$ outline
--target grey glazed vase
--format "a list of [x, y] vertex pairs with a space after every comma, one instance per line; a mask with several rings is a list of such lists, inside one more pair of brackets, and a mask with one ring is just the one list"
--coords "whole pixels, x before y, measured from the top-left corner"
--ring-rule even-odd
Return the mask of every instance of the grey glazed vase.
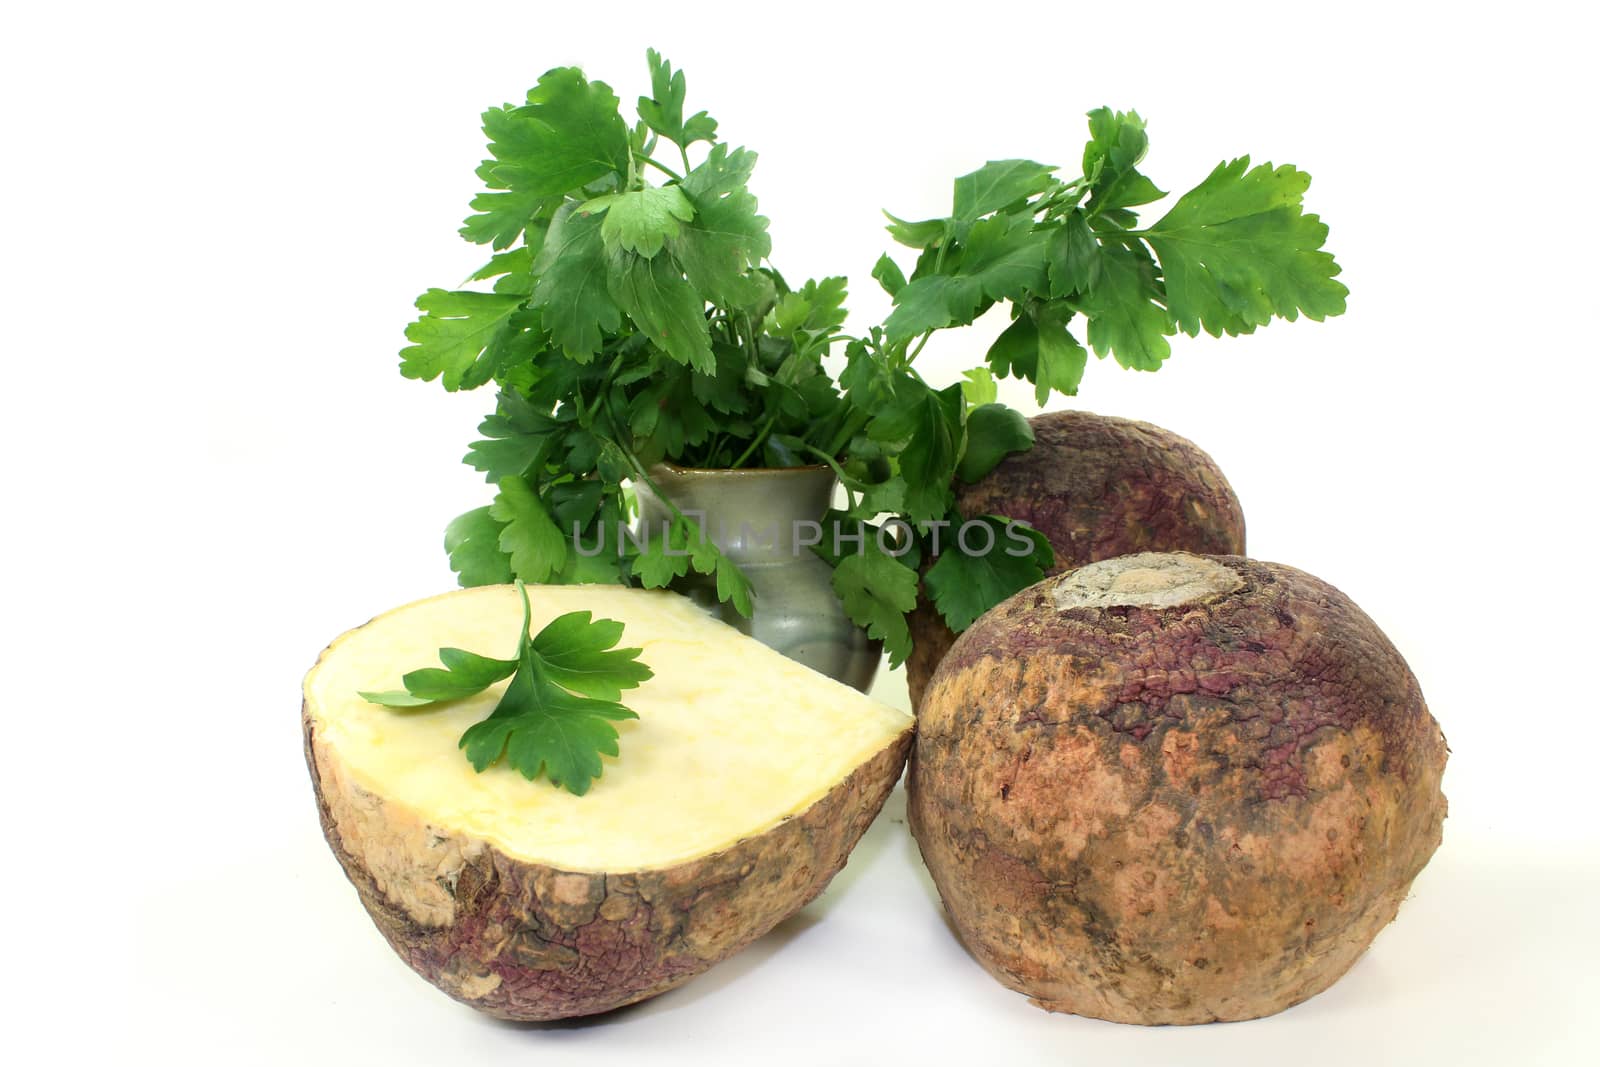
[[[752, 617], [742, 618], [731, 604], [718, 603], [714, 578], [691, 572], [670, 586], [731, 625], [794, 660], [865, 692], [873, 681], [881, 655], [881, 645], [851, 621], [831, 585], [832, 568], [806, 545], [822, 534], [820, 522], [831, 502], [837, 477], [829, 467], [821, 465], [789, 468], [695, 469], [657, 463], [648, 473], [663, 497], [700, 524], [708, 537], [748, 577], [754, 593]], [[659, 538], [673, 516], [669, 506], [646, 485], [637, 486], [641, 540]]]

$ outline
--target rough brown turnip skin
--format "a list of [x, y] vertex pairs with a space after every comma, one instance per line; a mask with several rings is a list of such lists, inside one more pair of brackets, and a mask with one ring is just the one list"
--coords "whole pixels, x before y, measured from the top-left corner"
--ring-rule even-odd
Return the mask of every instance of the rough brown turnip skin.
[[[956, 509], [966, 518], [995, 514], [1027, 522], [1049, 539], [1057, 559], [1051, 574], [1102, 559], [1144, 551], [1187, 551], [1205, 554], [1237, 555], [1246, 552], [1244, 518], [1237, 498], [1212, 457], [1184, 438], [1151, 424], [1076, 410], [1041, 414], [1030, 419], [1036, 442], [1030, 450], [1009, 456], [974, 485], [957, 484]], [[909, 619], [914, 647], [905, 667], [912, 708], [919, 708], [926, 684], [956, 636], [924, 598]]]
[[662, 993], [729, 957], [818, 896], [838, 871], [898, 780], [912, 737], [908, 730], [802, 813], [722, 851], [669, 868], [621, 873], [571, 872], [509, 858], [487, 843], [440, 830], [348, 781], [336, 754], [320, 743], [308, 715], [303, 718], [306, 753], [325, 837], [383, 936], [413, 970], [455, 999], [499, 1018], [523, 1021], [553, 1020], [603, 1012]]
[[[1338, 590], [1294, 568], [1233, 557], [1211, 557], [1243, 580], [1241, 588], [1173, 608], [1057, 607], [1052, 594], [1071, 574], [1045, 580], [996, 607], [962, 635], [940, 667], [923, 702], [908, 780], [909, 823], [955, 926], [978, 960], [1002, 982], [1048, 1009], [1125, 1022], [1165, 1024], [1249, 1019], [1277, 1012], [1324, 990], [1347, 970], [1394, 915], [1410, 884], [1439, 844], [1446, 803], [1439, 786], [1448, 751], [1410, 670], [1375, 624]], [[1174, 556], [1133, 556], [1131, 566]]]

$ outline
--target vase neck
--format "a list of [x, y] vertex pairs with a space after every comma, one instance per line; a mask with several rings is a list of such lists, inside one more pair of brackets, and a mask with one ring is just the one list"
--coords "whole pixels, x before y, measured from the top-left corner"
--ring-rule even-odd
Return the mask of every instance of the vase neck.
[[717, 547], [734, 559], [791, 558], [799, 544], [815, 543], [817, 525], [831, 504], [836, 477], [829, 467], [724, 469], [687, 469], [658, 464], [649, 474], [664, 501], [646, 486], [638, 486], [641, 520], [654, 533], [673, 517], [667, 501], [698, 522]]

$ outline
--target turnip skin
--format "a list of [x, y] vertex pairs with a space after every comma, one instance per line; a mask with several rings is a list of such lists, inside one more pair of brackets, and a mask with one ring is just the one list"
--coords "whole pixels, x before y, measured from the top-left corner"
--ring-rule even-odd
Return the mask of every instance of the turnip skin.
[[[1031, 449], [1009, 456], [973, 485], [957, 484], [956, 508], [966, 519], [993, 513], [1031, 524], [1049, 540], [1057, 558], [1052, 574], [1106, 558], [1144, 551], [1186, 551], [1204, 554], [1243, 554], [1246, 550], [1244, 517], [1237, 497], [1216, 462], [1196, 445], [1177, 434], [1147, 423], [1079, 411], [1059, 411], [1030, 418], [1036, 441]], [[925, 597], [909, 618], [914, 645], [905, 667], [912, 708], [919, 707], [929, 679], [956, 637]]]
[[[382, 935], [412, 969], [451, 997], [497, 1018], [520, 1021], [549, 1021], [604, 1012], [666, 992], [737, 952], [818, 896], [840, 869], [898, 780], [911, 741], [909, 730], [800, 815], [716, 853], [668, 868], [627, 873], [567, 871], [511, 859], [486, 843], [443, 833], [342, 781], [332, 756], [319, 748], [310, 719], [305, 721], [305, 746], [325, 838]], [[377, 856], [414, 876], [380, 879], [373, 871]]]
[[[1241, 582], [1238, 589], [1177, 607], [1102, 606], [1058, 609], [1053, 596], [1072, 574], [1045, 580], [982, 616], [952, 647], [924, 695], [908, 781], [909, 823], [958, 933], [994, 977], [1048, 1009], [1123, 1022], [1165, 1024], [1247, 1019], [1272, 1014], [1324, 990], [1346, 972], [1395, 914], [1410, 885], [1440, 843], [1447, 802], [1439, 789], [1448, 749], [1407, 664], [1370, 619], [1338, 590], [1294, 568], [1233, 557], [1211, 557]], [[1162, 554], [1114, 560], [1096, 566], [1135, 570], [1151, 561], [1196, 558]]]

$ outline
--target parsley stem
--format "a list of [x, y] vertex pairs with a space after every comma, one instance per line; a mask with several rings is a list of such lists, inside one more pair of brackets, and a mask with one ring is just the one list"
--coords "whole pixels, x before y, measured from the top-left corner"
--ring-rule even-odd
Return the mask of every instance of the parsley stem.
[[914, 362], [931, 337], [934, 331], [931, 330], [924, 333], [919, 339], [914, 349], [911, 350], [905, 359], [904, 365], [908, 367]]
[[829, 453], [837, 455], [871, 420], [872, 414], [856, 408], [829, 445]]
[[732, 467], [739, 468], [748, 460], [759, 444], [764, 441], [774, 425], [780, 411], [776, 405], [763, 424], [737, 459], [733, 462]]
[[846, 493], [850, 510], [854, 511], [856, 506], [855, 495], [851, 485], [851, 481], [835, 458], [822, 450], [808, 443], [803, 443], [803, 448], [818, 457], [828, 466], [832, 469]]
[[654, 167], [676, 181], [682, 182], [683, 177], [670, 168], [660, 163], [651, 157], [645, 157], [644, 162]]

